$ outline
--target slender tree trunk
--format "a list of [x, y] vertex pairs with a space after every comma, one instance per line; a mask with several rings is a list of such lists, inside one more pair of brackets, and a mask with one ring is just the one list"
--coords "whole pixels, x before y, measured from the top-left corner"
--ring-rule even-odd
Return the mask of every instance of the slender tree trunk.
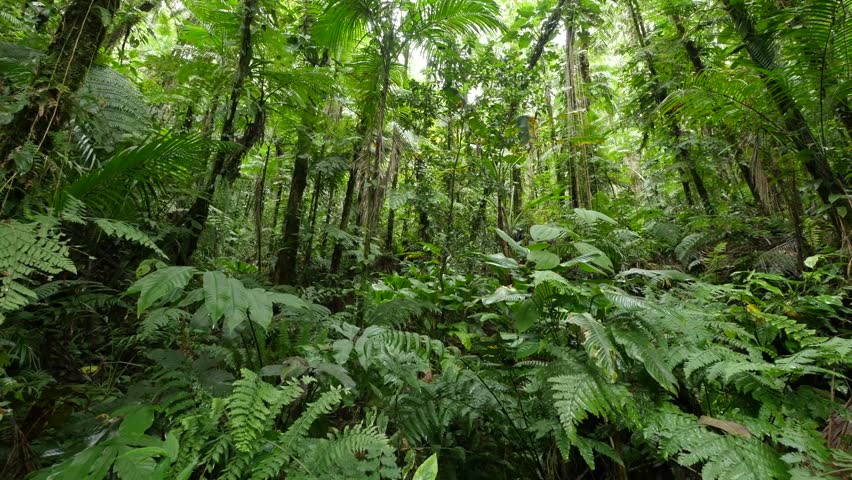
[[263, 233], [263, 214], [265, 199], [265, 184], [269, 158], [271, 151], [271, 146], [267, 144], [267, 149], [261, 175], [257, 180], [255, 187], [254, 208], [254, 214], [256, 239], [256, 261], [259, 271], [262, 271], [262, 255]]
[[522, 206], [522, 192], [523, 188], [522, 181], [521, 169], [519, 165], [512, 165], [512, 188], [511, 209], [513, 217], [518, 218], [520, 214]]
[[26, 105], [14, 115], [11, 121], [0, 130], [0, 174], [8, 179], [5, 188], [0, 188], [0, 212], [8, 212], [16, 208], [25, 191], [32, 184], [33, 169], [17, 169], [11, 154], [29, 144], [35, 148], [33, 154], [49, 155], [53, 146], [49, 133], [63, 129], [69, 119], [74, 94], [78, 91], [97, 55], [108, 30], [104, 20], [115, 14], [119, 7], [119, 0], [73, 0], [66, 9], [51, 43], [39, 64], [33, 81], [28, 91], [29, 97]]
[[187, 109], [183, 122], [181, 126], [181, 131], [185, 132], [189, 132], [192, 128], [194, 123], [194, 118], [195, 114], [193, 104], [190, 104]]
[[571, 19], [566, 18], [565, 24], [566, 32], [564, 49], [566, 57], [564, 76], [566, 107], [566, 136], [565, 140], [566, 150], [566, 161], [568, 169], [568, 180], [570, 184], [570, 190], [572, 205], [575, 209], [582, 206], [579, 189], [579, 174], [576, 161], [576, 152], [573, 146], [573, 139], [576, 135], [576, 123], [575, 113], [577, 108], [576, 101], [574, 62], [574, 50], [575, 30]]
[[[215, 157], [211, 171], [201, 195], [197, 196], [187, 215], [184, 225], [190, 232], [182, 245], [177, 260], [178, 264], [187, 264], [197, 248], [199, 239], [206, 225], [209, 214], [210, 201], [215, 193], [216, 184], [220, 176], [227, 178], [231, 184], [235, 178], [243, 155], [257, 139], [257, 129], [262, 130], [265, 124], [264, 107], [261, 102], [253, 124], [248, 127], [244, 136], [246, 142], [238, 152], [219, 152]], [[250, 63], [252, 59], [252, 28], [258, 0], [245, 0], [243, 6], [243, 20], [241, 26], [241, 39], [238, 64], [229, 99], [229, 103], [222, 129], [221, 141], [234, 141], [235, 123], [238, 106], [242, 95], [244, 82], [250, 73]]]
[[[707, 213], [712, 214], [714, 210], [707, 191], [701, 178], [694, 161], [689, 154], [688, 149], [683, 146], [680, 141], [682, 130], [673, 117], [669, 116], [670, 125], [675, 144], [675, 155], [677, 163], [681, 165], [678, 169], [680, 173], [681, 182], [687, 202], [691, 207], [693, 203], [689, 181], [690, 176], [696, 185], [696, 189]], [[647, 35], [638, 5], [635, 0], [627, 0], [630, 15], [640, 47], [645, 51], [645, 58], [650, 76], [655, 84], [655, 100], [658, 105], [662, 103], [668, 95], [667, 87], [661, 85], [661, 80], [655, 67], [653, 56], [649, 50], [646, 39]]]
[[321, 256], [326, 253], [327, 240], [328, 236], [327, 234], [329, 225], [331, 225], [331, 221], [334, 209], [334, 200], [337, 184], [337, 180], [333, 179], [330, 185], [326, 207], [325, 217], [322, 236], [319, 249]]
[[469, 240], [471, 243], [475, 243], [481, 232], [480, 231], [486, 217], [487, 200], [490, 196], [492, 192], [490, 186], [484, 187], [482, 196], [477, 207], [476, 213], [474, 217], [471, 221], [471, 227]]
[[745, 181], [760, 212], [766, 215], [767, 211], [766, 206], [755, 184], [752, 171], [750, 167], [744, 163], [745, 159], [741, 158], [741, 152], [738, 152], [737, 158], [735, 160], [743, 178]]
[[[358, 167], [357, 169], [359, 150], [356, 148], [353, 154], [353, 160], [347, 183], [347, 187], [344, 198], [339, 226], [340, 231], [345, 232], [348, 227], [350, 214], [354, 198], [356, 182], [358, 184]], [[331, 260], [330, 269], [330, 273], [338, 273], [343, 255], [343, 246], [341, 242], [335, 241]]]
[[419, 237], [422, 242], [430, 242], [430, 233], [429, 235], [430, 224], [428, 210], [425, 205], [425, 201], [429, 196], [429, 189], [425, 179], [425, 169], [424, 160], [421, 153], [415, 153], [414, 162], [414, 174], [416, 182], [417, 196], [416, 208], [418, 216], [419, 226]]
[[324, 179], [322, 174], [318, 174], [316, 178], [309, 211], [309, 228], [307, 238], [307, 242], [302, 265], [303, 272], [310, 266], [313, 249], [315, 234], [316, 220], [318, 211], [319, 199], [323, 185]]
[[280, 249], [278, 251], [276, 265], [273, 275], [273, 279], [276, 284], [293, 284], [296, 279], [296, 269], [298, 250], [300, 239], [301, 212], [303, 201], [304, 192], [307, 186], [311, 140], [304, 128], [298, 130], [297, 148], [285, 215], [283, 236]]
[[[393, 242], [395, 223], [395, 210], [390, 208], [388, 215], [387, 226], [385, 238], [385, 250], [390, 253], [394, 252], [393, 251]], [[398, 172], [395, 172], [393, 176], [392, 185], [392, 189], [396, 189], [398, 185]]]
[[[512, 233], [505, 230], [507, 230], [505, 218], [504, 195], [502, 191], [498, 189], [497, 194], [497, 227], [508, 234]], [[504, 256], [509, 257], [510, 254], [508, 244], [506, 241], [500, 238], [499, 242]]]
[[273, 220], [271, 228], [273, 232], [277, 226], [279, 216], [279, 212], [280, 208], [281, 198], [283, 194], [283, 181], [280, 181], [278, 184], [275, 197], [273, 209]]
[[[692, 158], [689, 154], [688, 149], [682, 144], [680, 140], [683, 135], [677, 123], [672, 121], [672, 133], [674, 140], [677, 144], [677, 156], [681, 161], [686, 162], [686, 166], [685, 171], [688, 172], [696, 188], [697, 193], [707, 214], [713, 215], [714, 209], [703, 181]], [[684, 180], [688, 187], [688, 180]]]

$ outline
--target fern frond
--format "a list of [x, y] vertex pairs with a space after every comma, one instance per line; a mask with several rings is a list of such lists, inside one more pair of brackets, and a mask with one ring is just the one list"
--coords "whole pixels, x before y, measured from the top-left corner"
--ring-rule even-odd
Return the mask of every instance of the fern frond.
[[122, 239], [139, 244], [152, 250], [165, 259], [166, 255], [149, 236], [131, 224], [124, 222], [102, 218], [96, 218], [93, 221], [103, 232], [112, 237]]
[[328, 414], [341, 402], [347, 391], [339, 387], [332, 387], [331, 389], [323, 393], [319, 399], [309, 404], [307, 408], [279, 439], [279, 446], [283, 448], [287, 452], [293, 452], [298, 446], [298, 441], [306, 437], [311, 426], [320, 416]]
[[749, 440], [733, 435], [721, 435], [710, 431], [700, 423], [696, 417], [682, 412], [673, 405], [664, 404], [649, 419], [648, 426], [643, 430], [646, 437], [657, 443], [664, 458], [674, 457], [679, 464], [691, 467], [703, 462], [702, 477], [717, 480], [736, 479], [789, 479], [788, 467], [774, 450], [755, 437]]
[[283, 406], [293, 401], [303, 391], [294, 383], [289, 384], [286, 389], [279, 389], [263, 381], [254, 373], [246, 369], [241, 369], [242, 377], [234, 383], [234, 392], [226, 399], [226, 409], [229, 418], [228, 427], [236, 449], [243, 452], [253, 451], [256, 447], [254, 443], [269, 426]]
[[557, 412], [561, 423], [570, 440], [577, 435], [577, 426], [590, 415], [596, 416], [612, 420], [617, 418], [623, 422], [629, 424], [638, 420], [638, 412], [634, 403], [634, 398], [625, 385], [607, 382], [587, 366], [578, 363], [571, 368], [571, 373], [549, 378], [555, 401], [554, 406]]
[[76, 273], [76, 269], [69, 257], [69, 250], [60, 233], [55, 230], [52, 223], [39, 222], [21, 223], [15, 220], [8, 220], [0, 223], [0, 322], [2, 322], [5, 314], [21, 309], [39, 297], [30, 287], [31, 276], [36, 275], [50, 276], [65, 271]]
[[377, 427], [365, 427], [361, 425], [355, 425], [330, 435], [328, 440], [319, 443], [314, 453], [315, 465], [319, 471], [334, 473], [343, 476], [369, 479], [392, 478], [399, 478], [400, 472], [395, 463], [395, 452], [389, 443], [387, 437], [378, 431]]
[[175, 266], [170, 266], [158, 270], [145, 276], [130, 286], [124, 294], [132, 294], [139, 293], [140, 295], [137, 306], [137, 313], [140, 315], [157, 301], [163, 298], [170, 298], [182, 292], [182, 291], [192, 278], [196, 271], [193, 267]]
[[587, 313], [578, 314], [576, 313], [566, 314], [565, 322], [578, 326], [583, 337], [583, 345], [590, 358], [592, 358], [607, 374], [613, 380], [617, 377], [616, 366], [620, 359], [620, 354], [612, 341], [609, 331], [596, 319]]

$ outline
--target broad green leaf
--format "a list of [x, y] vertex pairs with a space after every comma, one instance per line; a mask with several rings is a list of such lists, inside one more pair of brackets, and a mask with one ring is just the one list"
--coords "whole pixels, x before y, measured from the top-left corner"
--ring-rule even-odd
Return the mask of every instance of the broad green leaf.
[[527, 259], [535, 262], [537, 270], [549, 270], [556, 267], [560, 264], [560, 258], [554, 253], [547, 251], [528, 251], [527, 255]]
[[275, 292], [268, 292], [273, 303], [287, 306], [296, 309], [307, 309], [311, 306], [306, 301], [292, 294]]
[[534, 286], [544, 283], [552, 283], [560, 286], [569, 287], [573, 287], [573, 285], [563, 276], [555, 272], [548, 270], [541, 271], [536, 271], [532, 273], [533, 283]]
[[485, 255], [485, 263], [499, 268], [508, 269], [514, 269], [519, 268], [519, 264], [516, 260], [512, 258], [506, 257], [501, 253], [495, 254]]
[[352, 340], [348, 339], [338, 339], [332, 343], [332, 348], [334, 352], [334, 359], [337, 364], [342, 365], [348, 360], [351, 352], [354, 346]]
[[513, 302], [521, 300], [527, 297], [528, 295], [519, 291], [513, 287], [501, 286], [492, 294], [481, 298], [483, 305], [488, 305], [500, 302]]
[[527, 340], [522, 342], [516, 349], [515, 354], [515, 359], [522, 359], [538, 353], [541, 349], [541, 342], [535, 341], [531, 341]]
[[144, 311], [160, 299], [183, 289], [189, 282], [196, 270], [192, 267], [180, 266], [171, 266], [156, 271], [135, 282], [126, 292], [126, 294], [140, 293], [140, 297], [137, 306], [137, 314], [141, 315]]
[[585, 223], [590, 226], [595, 224], [599, 221], [603, 221], [610, 224], [615, 225], [618, 223], [615, 220], [608, 216], [602, 213], [597, 211], [580, 208], [575, 208], [574, 212], [577, 217]]
[[205, 304], [207, 311], [211, 318], [211, 322], [215, 323], [224, 315], [229, 303], [233, 303], [233, 294], [230, 290], [228, 279], [222, 272], [216, 271], [208, 271], [203, 274], [203, 283]]
[[252, 321], [266, 330], [269, 326], [271, 322], [273, 314], [272, 301], [272, 297], [266, 290], [259, 288], [247, 290], [248, 312]]
[[128, 407], [129, 412], [122, 420], [119, 428], [119, 432], [122, 436], [143, 435], [148, 428], [153, 424], [155, 410], [153, 406], [147, 405], [142, 406], [136, 406]]
[[504, 241], [515, 251], [520, 254], [525, 255], [528, 250], [519, 244], [505, 232], [498, 228], [494, 228], [499, 237]]
[[180, 445], [179, 439], [179, 435], [173, 431], [166, 434], [166, 438], [164, 442], [163, 447], [167, 454], [172, 460], [176, 460], [178, 457]]
[[582, 242], [573, 242], [574, 246], [582, 256], [589, 255], [589, 262], [611, 273], [615, 270], [610, 259], [603, 251], [592, 245]]
[[239, 280], [227, 277], [220, 271], [209, 271], [204, 273], [204, 294], [205, 306], [213, 324], [224, 316], [224, 333], [229, 336], [247, 319], [246, 311], [249, 306], [249, 292]]
[[514, 325], [517, 331], [521, 333], [525, 332], [535, 324], [539, 318], [539, 311], [535, 301], [529, 298], [520, 303], [514, 316]]
[[814, 256], [810, 256], [803, 261], [804, 265], [809, 268], [813, 269], [820, 259], [822, 257], [819, 255], [812, 255]]
[[530, 229], [530, 233], [534, 242], [546, 242], [561, 237], [568, 231], [563, 228], [546, 225], [533, 225]]
[[157, 475], [156, 469], [157, 464], [150, 452], [141, 449], [131, 450], [120, 453], [117, 457], [113, 468], [115, 472], [121, 480], [159, 480], [163, 478], [162, 475]]
[[437, 452], [425, 460], [418, 468], [413, 475], [412, 480], [436, 480], [438, 473], [438, 465]]

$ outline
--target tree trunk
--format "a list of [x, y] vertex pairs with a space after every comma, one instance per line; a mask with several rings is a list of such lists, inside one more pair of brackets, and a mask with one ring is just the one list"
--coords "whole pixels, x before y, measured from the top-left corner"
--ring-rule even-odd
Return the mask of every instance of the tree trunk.
[[[393, 251], [393, 241], [395, 222], [395, 210], [390, 208], [388, 215], [387, 226], [385, 238], [385, 250], [390, 253], [394, 252]], [[395, 172], [393, 176], [392, 185], [392, 189], [396, 189], [398, 185], [398, 172]]]
[[575, 112], [577, 108], [576, 101], [573, 45], [575, 38], [575, 30], [570, 18], [566, 18], [565, 24], [566, 32], [564, 49], [566, 58], [565, 64], [564, 79], [566, 106], [566, 133], [565, 144], [567, 145], [566, 158], [572, 205], [575, 209], [581, 206], [578, 178], [579, 174], [576, 161], [576, 152], [572, 142], [576, 134]]
[[390, 60], [386, 60], [387, 67], [384, 73], [377, 111], [376, 122], [376, 131], [375, 156], [367, 178], [361, 180], [367, 183], [366, 196], [362, 196], [363, 200], [361, 206], [362, 224], [365, 228], [364, 247], [364, 259], [368, 258], [373, 234], [377, 225], [384, 198], [384, 189], [380, 181], [384, 152], [384, 137], [383, 133], [390, 80]]
[[119, 7], [119, 0], [73, 0], [66, 10], [46, 54], [39, 63], [34, 79], [29, 89], [28, 103], [14, 115], [11, 121], [0, 130], [0, 173], [15, 178], [6, 185], [7, 192], [2, 196], [2, 211], [10, 211], [15, 208], [32, 181], [31, 174], [38, 173], [31, 170], [16, 170], [11, 154], [27, 144], [33, 144], [36, 152], [47, 156], [53, 147], [49, 133], [63, 128], [69, 119], [74, 94], [78, 91], [96, 57], [107, 32], [105, 19], [115, 14]]
[[[675, 142], [678, 162], [686, 166], [680, 168], [689, 174], [696, 188], [697, 193], [707, 214], [711, 215], [714, 213], [714, 209], [703, 181], [686, 147], [682, 144], [680, 140], [683, 134], [677, 123], [672, 121], [672, 135]], [[685, 192], [689, 198], [692, 196], [687, 193], [688, 187], [688, 181], [684, 176], [681, 181], [685, 182]], [[689, 200], [691, 206], [691, 197]]]
[[480, 230], [486, 217], [487, 200], [491, 194], [491, 188], [487, 186], [484, 187], [482, 196], [477, 207], [476, 213], [474, 217], [471, 221], [471, 225], [469, 241], [475, 243], [480, 234]]
[[299, 129], [297, 143], [297, 151], [294, 161], [294, 166], [285, 214], [283, 237], [281, 247], [278, 251], [276, 265], [273, 275], [273, 279], [276, 284], [292, 284], [296, 279], [296, 266], [300, 235], [301, 214], [304, 192], [307, 186], [311, 140], [307, 133], [304, 129]]
[[[675, 155], [677, 163], [681, 165], [678, 168], [683, 189], [688, 205], [694, 205], [689, 184], [689, 178], [691, 177], [707, 214], [712, 214], [714, 210], [707, 191], [701, 178], [694, 161], [689, 154], [688, 149], [681, 145], [680, 138], [683, 132], [675, 119], [670, 114], [668, 118], [671, 125], [671, 129], [675, 144]], [[653, 56], [648, 49], [646, 41], [647, 35], [638, 5], [634, 0], [628, 0], [628, 6], [631, 18], [640, 47], [644, 50], [649, 73], [655, 85], [655, 101], [658, 105], [662, 103], [668, 95], [667, 87], [660, 85], [660, 79], [656, 70]], [[689, 58], [693, 63], [695, 59]]]
[[333, 215], [334, 205], [334, 200], [337, 184], [337, 179], [332, 179], [329, 190], [322, 236], [319, 249], [322, 256], [326, 251], [327, 240], [328, 236], [327, 233], [329, 225], [331, 225], [331, 220]]
[[[354, 198], [355, 188], [358, 178], [358, 170], [357, 166], [358, 160], [359, 150], [356, 148], [353, 154], [353, 159], [343, 203], [340, 222], [338, 227], [340, 231], [345, 232], [348, 227], [350, 214]], [[343, 246], [339, 241], [335, 241], [330, 266], [330, 273], [337, 273], [340, 267], [343, 253]]]
[[428, 186], [425, 179], [425, 170], [424, 160], [421, 153], [414, 153], [414, 174], [416, 182], [417, 196], [415, 207], [417, 211], [419, 224], [419, 237], [421, 242], [430, 242], [430, 233], [429, 235], [430, 224], [428, 210], [425, 205], [425, 201], [430, 195]]
[[852, 210], [847, 208], [844, 216], [832, 205], [832, 197], [836, 195], [845, 196], [845, 186], [843, 180], [834, 174], [823, 149], [819, 146], [804, 117], [793, 98], [776, 76], [763, 72], [776, 72], [777, 68], [771, 37], [758, 32], [754, 22], [742, 3], [720, 0], [731, 19], [752, 61], [763, 70], [759, 74], [769, 95], [784, 119], [784, 124], [792, 144], [799, 153], [798, 157], [810, 175], [817, 183], [817, 191], [822, 201], [831, 206], [832, 220], [835, 228], [842, 238], [847, 237], [847, 227]]
[[[252, 145], [244, 144], [238, 152], [219, 152], [215, 157], [211, 171], [201, 194], [196, 199], [190, 209], [184, 222], [184, 227], [190, 232], [181, 246], [177, 261], [178, 264], [187, 264], [197, 248], [199, 239], [206, 225], [209, 214], [210, 201], [214, 195], [217, 179], [221, 176], [226, 177], [231, 184], [236, 177], [232, 172], [237, 171], [243, 155]], [[243, 7], [243, 21], [241, 25], [241, 41], [237, 68], [229, 99], [229, 107], [223, 124], [221, 136], [222, 141], [233, 141], [237, 110], [243, 91], [243, 83], [250, 73], [250, 64], [252, 57], [252, 27], [258, 0], [245, 0]], [[263, 104], [260, 105], [253, 124], [247, 127], [244, 139], [248, 142], [257, 140], [257, 127], [262, 127], [265, 123]]]
[[263, 233], [263, 214], [265, 199], [265, 184], [269, 158], [271, 151], [271, 146], [267, 145], [267, 149], [261, 175], [257, 180], [255, 187], [254, 206], [254, 213], [256, 241], [256, 261], [259, 271], [262, 271], [262, 255]]
[[302, 265], [303, 272], [310, 266], [313, 249], [315, 234], [316, 220], [318, 211], [319, 199], [323, 184], [323, 174], [318, 174], [316, 178], [309, 211], [309, 228], [307, 236], [307, 242]]
[[[497, 194], [497, 227], [504, 232], [511, 235], [511, 232], [506, 232], [507, 229], [505, 220], [504, 195], [502, 191], [498, 189]], [[506, 241], [500, 238], [499, 242], [504, 256], [509, 257], [510, 255], [508, 244]]]

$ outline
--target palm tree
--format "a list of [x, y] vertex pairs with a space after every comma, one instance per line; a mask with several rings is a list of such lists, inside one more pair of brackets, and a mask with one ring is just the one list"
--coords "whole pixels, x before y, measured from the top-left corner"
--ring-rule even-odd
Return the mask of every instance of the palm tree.
[[364, 154], [360, 156], [360, 164], [353, 171], [358, 177], [357, 182], [362, 193], [360, 206], [361, 222], [366, 232], [364, 248], [365, 256], [369, 252], [371, 239], [375, 231], [387, 188], [393, 174], [390, 168], [383, 172], [384, 154], [384, 130], [392, 72], [400, 57], [409, 53], [412, 48], [421, 48], [430, 56], [450, 39], [501, 28], [502, 24], [498, 18], [499, 9], [494, 0], [331, 0], [312, 31], [317, 41], [328, 46], [339, 55], [346, 51], [357, 50], [367, 78], [366, 93], [363, 114], [367, 118], [368, 131], [376, 134], [374, 148], [371, 133], [366, 134]]

